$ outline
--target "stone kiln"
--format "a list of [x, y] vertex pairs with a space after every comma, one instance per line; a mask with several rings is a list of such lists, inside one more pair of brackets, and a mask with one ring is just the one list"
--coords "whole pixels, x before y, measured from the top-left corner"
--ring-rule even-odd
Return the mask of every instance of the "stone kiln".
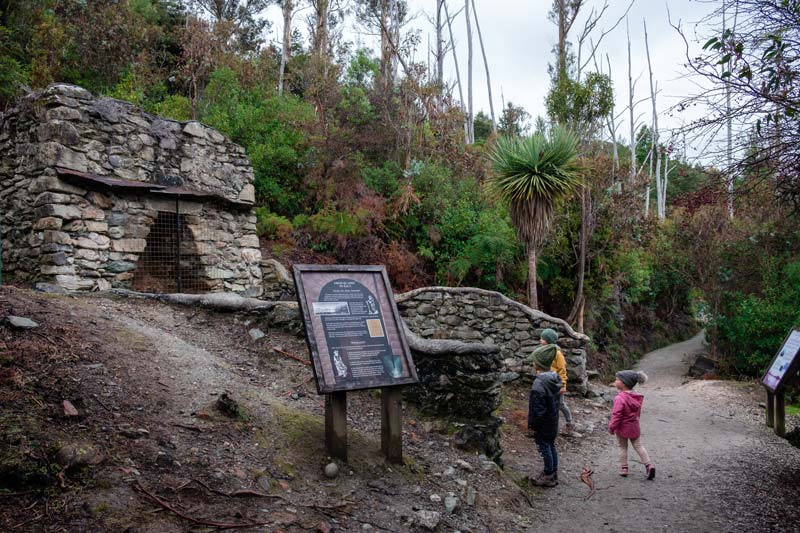
[[76, 86], [60, 84], [22, 98], [15, 107], [0, 117], [0, 210], [3, 274], [25, 282], [50, 282], [71, 290], [102, 290], [117, 286], [164, 292], [195, 292], [232, 291], [257, 296], [261, 291], [261, 256], [253, 211], [254, 194], [252, 170], [243, 149], [214, 130], [196, 122], [181, 123], [148, 115], [133, 105], [110, 98], [96, 97]]

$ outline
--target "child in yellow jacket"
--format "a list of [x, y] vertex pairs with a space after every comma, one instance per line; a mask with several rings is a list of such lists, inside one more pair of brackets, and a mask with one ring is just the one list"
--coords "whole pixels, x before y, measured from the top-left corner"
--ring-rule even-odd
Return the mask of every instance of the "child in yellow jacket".
[[[560, 348], [556, 345], [557, 350], [555, 358], [551, 366], [551, 371], [555, 372], [561, 377], [562, 387], [560, 392], [559, 409], [563, 414], [565, 419], [566, 425], [564, 429], [564, 434], [570, 434], [572, 430], [572, 424], [573, 418], [570, 410], [565, 401], [565, 397], [567, 381], [567, 371], [565, 358]], [[554, 329], [547, 328], [542, 331], [540, 335], [540, 344], [544, 345], [551, 344], [556, 344], [558, 338], [558, 334]]]

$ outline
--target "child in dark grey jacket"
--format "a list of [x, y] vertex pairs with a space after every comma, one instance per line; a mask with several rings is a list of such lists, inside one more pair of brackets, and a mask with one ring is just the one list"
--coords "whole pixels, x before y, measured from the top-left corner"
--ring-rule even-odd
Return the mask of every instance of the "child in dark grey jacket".
[[558, 483], [558, 456], [555, 444], [555, 440], [558, 434], [560, 394], [562, 382], [558, 374], [549, 370], [556, 352], [551, 345], [539, 347], [533, 354], [534, 364], [536, 375], [531, 388], [529, 399], [528, 428], [534, 438], [544, 463], [544, 470], [535, 478], [530, 481], [535, 485], [546, 487], [555, 487]]

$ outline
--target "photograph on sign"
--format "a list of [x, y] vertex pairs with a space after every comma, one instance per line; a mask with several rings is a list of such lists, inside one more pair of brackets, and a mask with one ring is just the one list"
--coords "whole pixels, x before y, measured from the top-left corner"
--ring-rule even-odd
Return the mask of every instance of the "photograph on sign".
[[408, 347], [402, 334], [401, 323], [383, 267], [356, 267], [295, 265], [294, 272], [318, 389], [322, 393], [340, 390], [353, 390], [416, 383], [416, 374]]
[[791, 368], [796, 367], [793, 363], [800, 353], [800, 330], [792, 330], [782, 345], [777, 355], [771, 364], [767, 372], [762, 381], [763, 384], [774, 391], [778, 389], [785, 378], [787, 373]]

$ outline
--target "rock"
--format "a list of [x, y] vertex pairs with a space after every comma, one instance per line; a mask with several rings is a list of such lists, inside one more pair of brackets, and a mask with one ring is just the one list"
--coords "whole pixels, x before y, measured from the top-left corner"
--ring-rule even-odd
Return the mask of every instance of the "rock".
[[253, 341], [256, 341], [266, 337], [266, 334], [261, 330], [257, 328], [252, 328], [254, 329], [250, 329], [248, 333]]
[[33, 329], [39, 327], [39, 324], [32, 320], [28, 318], [12, 315], [8, 315], [6, 321], [13, 327], [20, 329]]
[[107, 272], [114, 273], [121, 273], [130, 271], [135, 270], [137, 264], [127, 261], [117, 260], [106, 264], [105, 269]]
[[712, 377], [717, 374], [717, 369], [716, 362], [704, 355], [699, 355], [693, 365], [689, 369], [688, 375], [697, 378], [707, 378]]
[[440, 503], [442, 500], [441, 496], [440, 496], [437, 494], [431, 494], [429, 497], [430, 501], [433, 503]]
[[220, 395], [215, 404], [216, 408], [223, 414], [231, 418], [241, 418], [243, 414], [243, 410], [236, 400], [229, 396], [227, 392], [225, 392]]
[[324, 471], [326, 477], [332, 479], [337, 477], [340, 471], [339, 467], [335, 462], [331, 462], [325, 466]]
[[509, 382], [516, 380], [520, 377], [520, 374], [516, 372], [504, 372], [499, 374], [499, 380], [504, 383]]
[[445, 509], [447, 513], [451, 514], [459, 507], [459, 502], [458, 498], [451, 494], [446, 496], [444, 501]]
[[190, 121], [183, 127], [183, 132], [187, 134], [195, 137], [204, 138], [206, 137], [206, 129], [201, 123], [194, 121]]
[[432, 531], [438, 526], [441, 520], [441, 515], [439, 512], [427, 510], [419, 510], [414, 513], [415, 521], [419, 526]]
[[457, 466], [462, 469], [470, 472], [474, 471], [474, 467], [469, 463], [465, 460], [459, 459], [460, 460], [456, 460], [456, 466]]
[[443, 478], [444, 477], [450, 477], [454, 475], [455, 474], [455, 470], [452, 466], [448, 466], [442, 473]]
[[587, 370], [586, 373], [588, 379], [591, 380], [595, 380], [600, 378], [600, 372], [595, 370]]
[[45, 293], [56, 294], [63, 294], [61, 295], [69, 294], [67, 290], [61, 286], [49, 283], [39, 282], [34, 285], [34, 290]]
[[470, 486], [466, 490], [466, 499], [467, 505], [471, 507], [475, 505], [477, 496], [477, 492], [475, 488]]
[[75, 417], [79, 416], [79, 412], [69, 400], [64, 400], [62, 403], [63, 409], [65, 416], [70, 417]]
[[361, 529], [363, 531], [374, 531], [374, 529], [372, 525], [367, 523], [363, 523]]
[[87, 443], [71, 443], [61, 446], [56, 454], [56, 460], [59, 465], [68, 470], [77, 470], [87, 466], [92, 466], [100, 464], [104, 458], [98, 448], [91, 444]]
[[118, 429], [119, 434], [128, 438], [133, 439], [137, 439], [149, 436], [150, 432], [146, 429], [142, 428], [135, 428], [129, 424], [122, 424]]

